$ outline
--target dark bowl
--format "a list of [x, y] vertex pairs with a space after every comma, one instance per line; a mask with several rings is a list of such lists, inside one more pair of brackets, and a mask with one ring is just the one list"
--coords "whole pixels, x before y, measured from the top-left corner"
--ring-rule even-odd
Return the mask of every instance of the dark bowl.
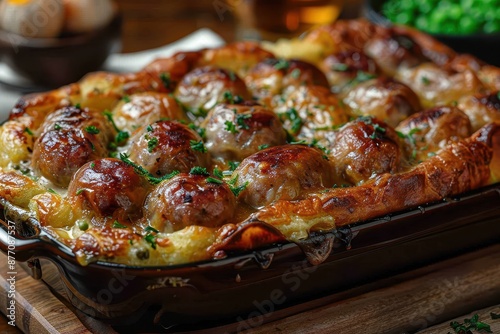
[[0, 30], [0, 53], [2, 60], [18, 74], [24, 77], [36, 85], [48, 88], [57, 87], [77, 81], [86, 73], [97, 70], [105, 61], [109, 54], [120, 51], [121, 23], [121, 16], [117, 14], [109, 24], [91, 32], [72, 36], [55, 38], [27, 38]]
[[[494, 33], [490, 34], [480, 33], [465, 35], [431, 34], [430, 33], [426, 33], [445, 44], [457, 52], [471, 54], [488, 63], [496, 66], [500, 66], [500, 33]], [[364, 5], [363, 12], [364, 16], [369, 20], [374, 23], [385, 26], [391, 26], [392, 22], [382, 14], [381, 7], [387, 0], [366, 0]]]

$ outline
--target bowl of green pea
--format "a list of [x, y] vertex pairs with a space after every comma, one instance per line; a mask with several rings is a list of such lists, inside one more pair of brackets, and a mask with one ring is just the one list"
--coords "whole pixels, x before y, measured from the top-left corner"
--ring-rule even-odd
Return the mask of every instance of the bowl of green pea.
[[500, 0], [367, 0], [365, 4], [364, 13], [367, 18], [373, 22], [387, 26], [393, 24], [411, 26], [431, 35], [458, 52], [471, 54], [491, 64], [500, 66]]

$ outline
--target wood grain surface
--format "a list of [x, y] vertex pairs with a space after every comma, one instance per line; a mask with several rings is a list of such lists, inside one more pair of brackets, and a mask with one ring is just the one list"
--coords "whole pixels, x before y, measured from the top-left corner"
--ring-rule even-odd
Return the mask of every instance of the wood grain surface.
[[[361, 288], [368, 292], [339, 302], [328, 303], [329, 295], [320, 302], [327, 305], [245, 331], [249, 333], [360, 333], [366, 334], [401, 333], [426, 329], [422, 333], [447, 333], [452, 329], [449, 325], [450, 320], [455, 318], [460, 322], [476, 313], [480, 314], [480, 319], [490, 324], [496, 333], [500, 333], [500, 321], [488, 318], [489, 312], [500, 312], [500, 244], [499, 244], [390, 278]], [[18, 328], [26, 333], [116, 333], [113, 329], [76, 311], [55, 296], [42, 281], [35, 280], [20, 268], [16, 277], [16, 315]], [[0, 311], [5, 314], [7, 302], [6, 294], [8, 287], [4, 276], [7, 271], [5, 255], [0, 254]], [[219, 327], [209, 332], [216, 333], [227, 330]], [[53, 272], [44, 274], [59, 275], [54, 266]], [[371, 290], [376, 285], [386, 287]], [[436, 324], [441, 324], [436, 327], [429, 327]]]

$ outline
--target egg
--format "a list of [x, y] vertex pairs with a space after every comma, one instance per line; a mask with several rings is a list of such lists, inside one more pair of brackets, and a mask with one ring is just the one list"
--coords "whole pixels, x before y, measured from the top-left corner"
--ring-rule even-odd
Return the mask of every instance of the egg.
[[3, 30], [23, 36], [28, 37], [56, 37], [61, 33], [64, 21], [64, 10], [62, 0], [3, 0], [0, 4], [0, 25]]
[[65, 25], [64, 28], [67, 33], [82, 33], [91, 31], [102, 27], [112, 20], [115, 10], [114, 3], [110, 0], [63, 0], [66, 13]]

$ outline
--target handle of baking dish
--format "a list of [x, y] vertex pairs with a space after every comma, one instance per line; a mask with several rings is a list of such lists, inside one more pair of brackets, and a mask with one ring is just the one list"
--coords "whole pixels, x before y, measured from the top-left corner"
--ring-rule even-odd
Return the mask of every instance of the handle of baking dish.
[[16, 228], [14, 223], [10, 223], [0, 219], [0, 250], [17, 261], [25, 262], [34, 257], [40, 250], [43, 243], [40, 237], [39, 233], [37, 233], [33, 236], [28, 238], [23, 238], [16, 234]]

